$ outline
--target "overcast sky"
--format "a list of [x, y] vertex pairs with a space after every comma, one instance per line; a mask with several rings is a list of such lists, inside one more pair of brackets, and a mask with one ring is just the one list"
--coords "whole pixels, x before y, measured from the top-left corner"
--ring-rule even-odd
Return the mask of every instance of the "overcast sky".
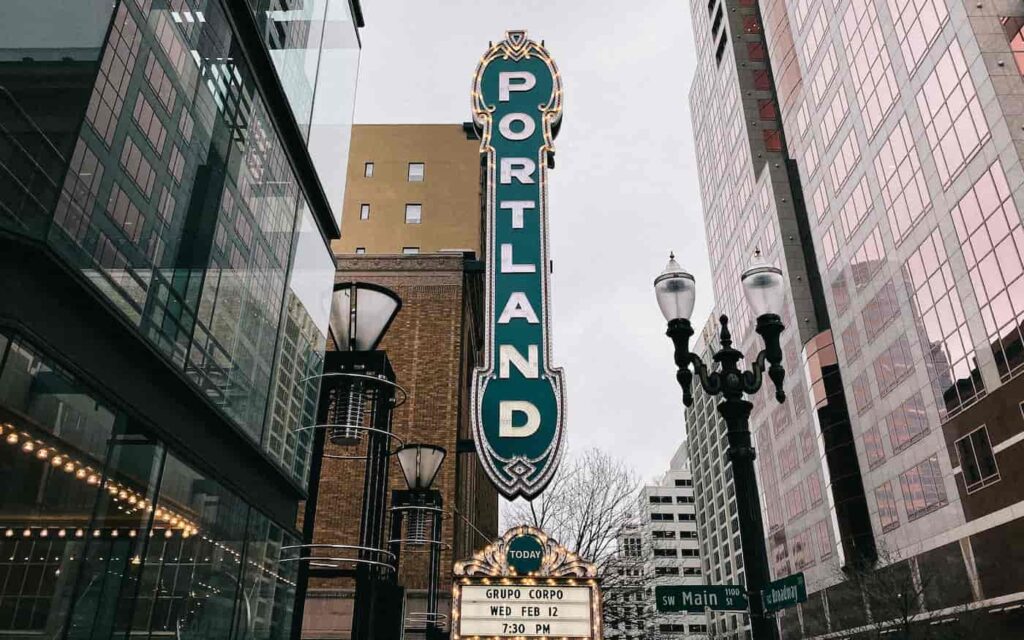
[[532, 39], [544, 39], [563, 76], [565, 101], [562, 130], [556, 141], [557, 168], [549, 174], [549, 231], [554, 268], [552, 287], [554, 364], [564, 367], [568, 388], [568, 442], [572, 451], [595, 445], [621, 458], [647, 479], [663, 472], [684, 435], [681, 396], [675, 380], [671, 344], [653, 294], [652, 279], [664, 268], [670, 248], [697, 279], [698, 299], [693, 321], [701, 327], [710, 310], [712, 298], [687, 96], [695, 65], [687, 0], [588, 0], [362, 0], [366, 23], [362, 33], [363, 48], [355, 119], [357, 123], [460, 123], [469, 119], [469, 89], [472, 74], [489, 41], [501, 39], [507, 29], [526, 29]]

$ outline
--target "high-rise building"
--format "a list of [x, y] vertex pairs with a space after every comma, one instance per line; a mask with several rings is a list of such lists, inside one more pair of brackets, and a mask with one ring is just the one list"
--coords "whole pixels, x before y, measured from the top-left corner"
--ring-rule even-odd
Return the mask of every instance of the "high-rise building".
[[295, 431], [310, 419], [326, 340], [334, 262], [327, 243], [338, 235], [337, 221], [306, 140], [318, 123], [318, 73], [331, 76], [326, 85], [355, 87], [358, 55], [358, 2], [300, 2], [284, 11], [266, 2], [120, 0], [76, 2], [18, 0], [5, 4], [0, 39], [0, 464], [0, 634], [10, 637], [103, 638], [134, 635], [285, 638], [293, 620], [297, 505], [305, 498], [310, 436]]
[[[1022, 590], [1022, 559], [1008, 552], [1024, 532], [1018, 476], [1024, 427], [1018, 386], [1024, 348], [1018, 288], [1023, 285], [1024, 131], [1019, 111], [1024, 83], [1019, 62], [1024, 8], [1014, 2], [966, 3], [932, 0], [909, 3], [891, 0], [716, 2], [691, 4], [700, 58], [693, 102], [709, 236], [716, 273], [751, 248], [746, 229], [778, 238], [787, 251], [771, 254], [784, 270], [796, 301], [808, 290], [813, 309], [786, 317], [792, 343], [784, 343], [791, 384], [812, 395], [804, 402], [789, 388], [790, 402], [757, 416], [759, 469], [767, 514], [769, 552], [775, 576], [805, 570], [812, 593], [807, 603], [781, 617], [786, 637], [812, 636], [884, 622], [881, 603], [838, 570], [855, 571], [871, 539], [884, 574], [905, 576], [920, 591], [911, 612], [943, 623], [967, 605], [979, 611], [974, 621], [1019, 635], [1022, 623], [1013, 606]], [[821, 422], [820, 398], [846, 396], [850, 439], [831, 437], [808, 420], [801, 404]], [[775, 169], [784, 169], [790, 188], [762, 199], [768, 212], [750, 202]], [[716, 302], [724, 311], [736, 311], [726, 289], [734, 286], [728, 274], [716, 280]], [[835, 489], [861, 495], [857, 509], [844, 511]], [[855, 453], [855, 466], [833, 464], [837, 447]], [[721, 237], [732, 227], [745, 230], [739, 239]], [[787, 209], [796, 211], [796, 224], [786, 229]], [[802, 255], [803, 272], [792, 267], [796, 255]], [[820, 465], [824, 484], [811, 479]]]
[[[725, 424], [717, 410], [718, 398], [708, 395], [697, 383], [693, 392], [693, 404], [685, 412], [688, 452], [693, 484], [704, 583], [718, 585], [744, 585], [743, 560], [737, 505], [731, 465], [727, 455], [728, 444]], [[722, 612], [708, 612], [708, 625], [715, 638], [742, 638], [749, 629], [749, 617], [745, 614]], [[708, 363], [718, 346], [718, 317], [713, 313], [693, 342], [692, 351]]]
[[[388, 355], [398, 382], [408, 393], [408, 401], [394, 409], [391, 430], [402, 442], [442, 446], [448, 453], [432, 486], [440, 492], [446, 517], [442, 521], [441, 579], [438, 586], [439, 613], [450, 615], [451, 569], [454, 560], [468, 557], [498, 537], [498, 496], [476, 455], [470, 420], [470, 379], [482, 358], [484, 263], [476, 258], [481, 230], [480, 143], [470, 127], [471, 140], [461, 125], [355, 125], [343, 216], [343, 239], [334, 245], [339, 258], [338, 282], [362, 282], [387, 287], [403, 301], [379, 348]], [[354, 543], [358, 538], [365, 466], [359, 461], [325, 457], [317, 505], [315, 543]], [[304, 638], [350, 638], [355, 584], [351, 579], [313, 575], [305, 604]], [[405, 590], [406, 629], [411, 637], [422, 632], [427, 602], [429, 548], [424, 545], [401, 549], [397, 578]], [[407, 489], [396, 458], [391, 458], [388, 493]], [[363, 449], [328, 444], [326, 454], [333, 456], [360, 456]], [[420, 207], [421, 217], [411, 222], [404, 214], [406, 203]], [[402, 250], [410, 243], [418, 250], [414, 255]], [[408, 518], [402, 538], [410, 538]]]
[[353, 129], [341, 239], [333, 245], [338, 254], [411, 254], [444, 251], [471, 251], [481, 256], [483, 225], [481, 156], [479, 136], [470, 122], [465, 124], [357, 125]]
[[637, 515], [617, 536], [618, 557], [612, 569], [617, 575], [614, 581], [614, 608], [605, 632], [607, 638], [634, 638], [665, 639], [702, 637], [708, 632], [705, 614], [658, 613], [655, 604], [655, 588], [660, 585], [699, 585], [704, 583], [699, 549], [694, 485], [685, 440], [677, 449], [666, 472], [656, 483], [645, 485], [640, 492]]

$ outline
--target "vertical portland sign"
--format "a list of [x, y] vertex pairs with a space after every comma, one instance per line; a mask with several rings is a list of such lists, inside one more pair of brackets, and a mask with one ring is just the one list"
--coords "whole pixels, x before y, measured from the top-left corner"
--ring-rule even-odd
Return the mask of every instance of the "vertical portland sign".
[[560, 453], [565, 410], [562, 370], [551, 365], [547, 230], [546, 171], [553, 163], [553, 139], [561, 119], [562, 93], [558, 70], [544, 46], [528, 39], [524, 31], [508, 31], [504, 40], [489, 48], [475, 71], [472, 93], [473, 120], [482, 131], [481, 153], [485, 156], [487, 176], [487, 258], [485, 363], [474, 374], [472, 418], [479, 456], [493, 482], [504, 496], [533, 498], [543, 490], [555, 473]]

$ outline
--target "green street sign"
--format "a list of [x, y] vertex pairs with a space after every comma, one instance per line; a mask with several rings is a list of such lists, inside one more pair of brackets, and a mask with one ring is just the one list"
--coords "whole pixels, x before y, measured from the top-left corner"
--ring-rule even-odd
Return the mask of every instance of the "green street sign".
[[511, 539], [507, 546], [506, 557], [508, 566], [515, 571], [515, 574], [525, 576], [540, 569], [544, 555], [544, 546], [536, 536], [529, 534], [522, 534]]
[[765, 612], [772, 612], [793, 606], [807, 600], [807, 595], [804, 575], [802, 572], [782, 578], [771, 583], [761, 591]]
[[472, 392], [472, 420], [478, 453], [491, 480], [506, 498], [533, 498], [542, 491], [554, 476], [561, 447], [565, 408], [565, 391], [561, 369], [551, 365], [546, 193], [547, 171], [553, 164], [553, 140], [561, 120], [562, 90], [557, 68], [544, 46], [526, 38], [526, 31], [508, 31], [504, 40], [490, 47], [477, 67], [472, 92], [473, 118], [481, 132], [481, 153], [486, 158], [487, 199], [485, 356], [483, 366], [475, 370]]
[[656, 608], [658, 612], [670, 613], [675, 612], [700, 613], [708, 609], [715, 611], [744, 611], [748, 609], [749, 603], [743, 588], [735, 585], [667, 585], [655, 587]]

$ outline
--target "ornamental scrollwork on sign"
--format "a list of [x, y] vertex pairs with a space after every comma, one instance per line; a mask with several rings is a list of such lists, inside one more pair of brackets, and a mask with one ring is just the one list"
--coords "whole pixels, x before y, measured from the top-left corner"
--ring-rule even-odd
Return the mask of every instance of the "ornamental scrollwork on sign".
[[517, 575], [508, 562], [509, 545], [514, 538], [525, 535], [534, 536], [541, 542], [544, 552], [540, 568], [530, 576], [541, 578], [596, 578], [597, 570], [595, 565], [584, 560], [539, 529], [525, 525], [510, 529], [499, 539], [474, 555], [471, 559], [455, 562], [454, 573], [456, 577], [511, 577]]

